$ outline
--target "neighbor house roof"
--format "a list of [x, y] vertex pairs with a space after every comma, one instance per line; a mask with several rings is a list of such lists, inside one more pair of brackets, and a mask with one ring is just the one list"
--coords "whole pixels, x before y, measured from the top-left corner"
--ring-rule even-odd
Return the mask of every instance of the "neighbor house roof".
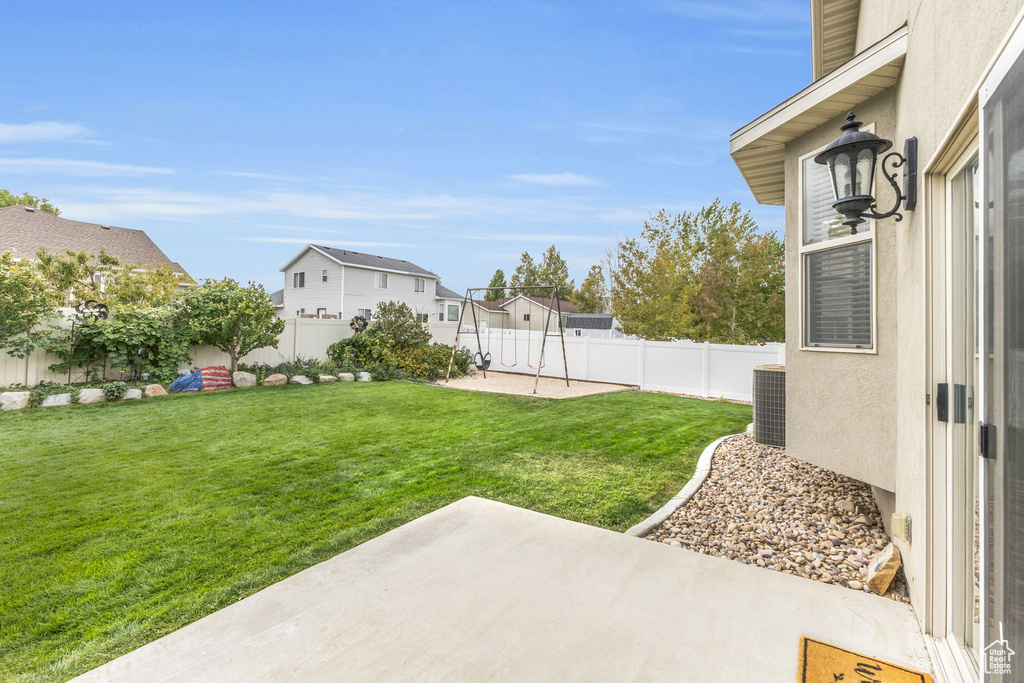
[[[550, 298], [520, 295], [515, 297], [505, 298], [500, 299], [494, 302], [487, 302], [495, 304], [498, 308], [503, 308], [518, 299], [528, 299], [545, 308], [549, 308]], [[562, 314], [571, 313], [577, 313], [579, 309], [574, 305], [568, 301], [564, 300], [560, 300], [558, 308]]]
[[608, 330], [612, 329], [613, 323], [613, 316], [606, 314], [594, 314], [576, 313], [568, 316], [565, 326], [567, 328], [590, 329], [597, 329]]
[[435, 298], [446, 299], [455, 299], [460, 300], [464, 298], [463, 296], [452, 290], [445, 287], [438, 282], [436, 285], [436, 293]]
[[282, 289], [273, 292], [269, 294], [271, 300], [274, 305], [278, 307], [283, 307], [284, 294], [284, 290]]
[[904, 61], [908, 44], [908, 28], [903, 26], [846, 63], [737, 131], [730, 138], [731, 155], [758, 202], [762, 204], [785, 205], [785, 145], [796, 138], [832, 120], [895, 84]]
[[101, 248], [126, 264], [137, 264], [150, 267], [167, 266], [177, 273], [189, 276], [181, 265], [173, 261], [141, 230], [109, 226], [72, 220], [53, 215], [24, 205], [16, 205], [0, 208], [0, 252], [12, 251], [17, 259], [34, 259], [39, 248], [45, 248], [51, 253], [61, 253], [65, 250], [84, 251], [97, 255]]
[[340, 264], [360, 268], [401, 273], [427, 277], [436, 279], [437, 275], [430, 271], [405, 260], [398, 259], [314, 244], [309, 244], [279, 270], [284, 271], [306, 253], [309, 249], [313, 249], [328, 257]]

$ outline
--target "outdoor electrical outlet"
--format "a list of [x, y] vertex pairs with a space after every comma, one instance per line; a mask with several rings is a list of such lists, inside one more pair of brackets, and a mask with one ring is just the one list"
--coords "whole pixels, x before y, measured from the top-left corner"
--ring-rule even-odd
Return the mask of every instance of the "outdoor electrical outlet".
[[907, 542], [911, 542], [911, 518], [909, 514], [905, 512], [897, 512], [892, 515], [892, 532], [894, 537]]

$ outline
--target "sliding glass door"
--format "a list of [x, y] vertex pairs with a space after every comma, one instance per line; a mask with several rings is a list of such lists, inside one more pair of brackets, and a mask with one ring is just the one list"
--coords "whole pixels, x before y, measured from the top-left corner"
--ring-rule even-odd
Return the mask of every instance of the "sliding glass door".
[[981, 354], [980, 449], [984, 456], [981, 487], [983, 623], [982, 667], [991, 681], [1024, 681], [1024, 107], [1024, 33], [1019, 29], [984, 85], [980, 94], [983, 196], [985, 200], [984, 227], [979, 247], [982, 255], [982, 314]]

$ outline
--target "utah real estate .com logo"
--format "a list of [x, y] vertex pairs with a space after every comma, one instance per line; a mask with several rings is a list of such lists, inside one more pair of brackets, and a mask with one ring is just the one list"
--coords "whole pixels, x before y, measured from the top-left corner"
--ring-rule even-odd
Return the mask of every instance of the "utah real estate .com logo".
[[1009, 675], [1011, 672], [1011, 660], [1016, 653], [1009, 646], [1009, 642], [1003, 638], [1003, 625], [1000, 621], [999, 628], [999, 639], [994, 641], [984, 648], [985, 660], [985, 673], [991, 675]]

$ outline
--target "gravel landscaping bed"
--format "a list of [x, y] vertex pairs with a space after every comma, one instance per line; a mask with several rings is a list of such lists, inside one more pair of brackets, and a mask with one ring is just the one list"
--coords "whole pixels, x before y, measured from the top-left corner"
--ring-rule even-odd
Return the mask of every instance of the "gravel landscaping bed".
[[[758, 445], [749, 434], [726, 439], [715, 452], [709, 477], [693, 498], [645, 538], [670, 545], [858, 590], [869, 591], [863, 580], [868, 561], [890, 543], [868, 485], [785, 455], [784, 449]], [[910, 603], [901, 569], [885, 597]]]

